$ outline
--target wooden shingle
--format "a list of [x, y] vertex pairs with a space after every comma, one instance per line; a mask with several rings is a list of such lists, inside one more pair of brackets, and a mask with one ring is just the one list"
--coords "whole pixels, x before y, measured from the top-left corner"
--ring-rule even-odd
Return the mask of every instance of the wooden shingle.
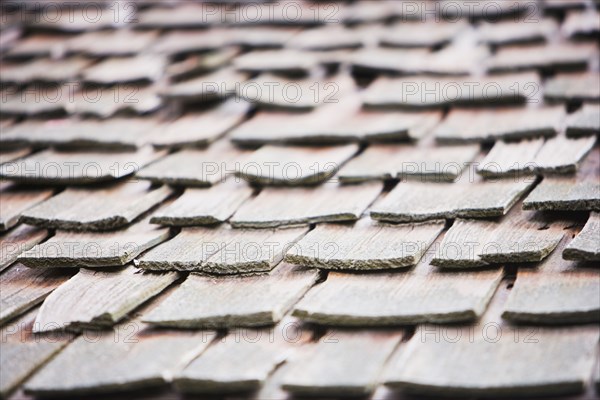
[[584, 106], [570, 117], [567, 121], [566, 135], [569, 137], [576, 137], [600, 134], [600, 106], [592, 104], [584, 104]]
[[0, 237], [0, 271], [2, 271], [17, 259], [20, 255], [22, 253], [30, 249], [45, 239], [48, 235], [48, 230], [42, 229], [26, 225], [20, 225], [4, 233]]
[[87, 82], [94, 84], [108, 85], [110, 84], [134, 82], [150, 82], [159, 80], [164, 72], [165, 62], [160, 56], [139, 55], [132, 57], [118, 57], [106, 59], [85, 70], [82, 79]]
[[86, 328], [100, 328], [111, 327], [125, 317], [130, 312], [140, 305], [158, 294], [177, 279], [178, 275], [174, 272], [158, 273], [143, 273], [133, 267], [129, 266], [112, 271], [97, 271], [82, 269], [68, 281], [60, 286], [45, 299], [36, 318], [35, 332], [42, 332], [62, 329], [73, 330], [80, 330]]
[[588, 65], [594, 58], [598, 57], [598, 52], [595, 46], [591, 46], [586, 44], [554, 44], [547, 44], [539, 46], [513, 47], [502, 48], [493, 56], [488, 60], [488, 69], [491, 73], [537, 69], [545, 71], [574, 71], [587, 69]]
[[148, 48], [157, 38], [157, 31], [144, 31], [124, 29], [114, 29], [112, 30], [105, 30], [88, 32], [80, 34], [68, 40], [66, 46], [69, 53], [83, 54], [94, 56], [132, 56]]
[[33, 207], [52, 196], [53, 190], [45, 190], [33, 189], [25, 187], [20, 187], [16, 185], [7, 184], [0, 187], [0, 231], [5, 231], [16, 225], [23, 212]]
[[482, 110], [454, 109], [435, 130], [436, 139], [441, 142], [448, 143], [476, 142], [491, 141], [499, 139], [518, 139], [540, 137], [549, 137], [556, 136], [566, 115], [563, 106], [533, 108], [529, 107], [523, 108], [505, 108], [498, 110]]
[[244, 182], [238, 182], [236, 178], [230, 178], [223, 182], [206, 189], [198, 188], [189, 188], [178, 198], [173, 202], [164, 208], [153, 213], [150, 222], [155, 224], [171, 226], [183, 226], [206, 225], [221, 223], [229, 219], [240, 206], [252, 196], [253, 189]]
[[534, 168], [537, 173], [551, 174], [556, 173], [574, 173], [579, 167], [582, 161], [593, 148], [596, 141], [596, 137], [569, 138], [561, 135], [554, 138], [547, 140], [536, 156], [533, 161]]
[[299, 76], [308, 75], [317, 65], [317, 59], [309, 53], [287, 48], [286, 50], [271, 50], [253, 51], [239, 56], [234, 59], [233, 64], [238, 71], [254, 73], [259, 72], [267, 72]]
[[600, 321], [600, 286], [597, 282], [600, 278], [600, 272], [589, 268], [579, 268], [576, 262], [562, 260], [562, 255], [570, 239], [565, 237], [550, 256], [540, 263], [536, 269], [522, 269], [517, 272], [517, 278], [503, 310], [502, 317], [512, 322], [518, 323], [543, 324], [566, 324], [596, 322]]
[[235, 167], [247, 153], [235, 148], [226, 141], [220, 141], [202, 150], [186, 149], [173, 153], [147, 167], [140, 170], [137, 174], [137, 178], [150, 180], [155, 183], [196, 187], [206, 187], [225, 179], [227, 175], [235, 172]]
[[594, 72], [584, 72], [586, 73], [568, 74], [560, 74], [548, 79], [545, 84], [544, 91], [544, 96], [546, 100], [553, 101], [596, 101], [600, 100], [600, 76]]
[[406, 21], [384, 28], [379, 36], [379, 41], [383, 46], [404, 47], [438, 47], [449, 43], [455, 35], [457, 35], [468, 27], [464, 20], [459, 20], [452, 23], [443, 21], [429, 22], [413, 22], [407, 23]]
[[523, 44], [543, 42], [548, 40], [559, 31], [559, 26], [557, 22], [550, 18], [545, 18], [533, 23], [529, 23], [526, 19], [522, 20], [510, 20], [491, 23], [482, 23], [478, 29], [478, 36], [480, 41], [490, 44], [499, 46], [504, 45]]
[[58, 83], [75, 80], [78, 76], [91, 62], [88, 60], [73, 57], [56, 60], [43, 58], [34, 60], [26, 64], [20, 63], [2, 65], [0, 70], [2, 74], [1, 81], [7, 83], [27, 84], [32, 81], [39, 82]]
[[52, 184], [58, 185], [67, 184], [85, 184], [115, 180], [135, 173], [138, 169], [160, 158], [164, 153], [154, 151], [151, 146], [147, 146], [135, 152], [110, 153], [102, 152], [59, 152], [52, 150], [46, 150], [16, 161], [0, 165], [0, 177], [9, 180], [31, 183]]
[[148, 314], [142, 317], [143, 321], [156, 326], [183, 328], [212, 328], [266, 326], [276, 324], [317, 280], [319, 272], [282, 263], [268, 274], [247, 276], [220, 277], [216, 278], [192, 274], [166, 299]]
[[231, 224], [235, 227], [246, 227], [259, 228], [307, 224], [320, 222], [353, 221], [359, 219], [362, 214], [381, 192], [384, 184], [377, 182], [344, 186], [331, 182], [327, 182], [315, 188], [267, 188], [262, 190], [259, 195], [244, 204], [234, 215], [231, 219]]
[[282, 381], [282, 388], [296, 395], [364, 396], [372, 392], [377, 384], [386, 361], [398, 345], [404, 334], [400, 329], [395, 331], [357, 331], [353, 332], [333, 331], [328, 332], [314, 345], [293, 361]]
[[88, 189], [68, 189], [23, 213], [22, 220], [26, 223], [46, 228], [55, 228], [68, 230], [95, 231], [110, 230], [124, 227], [129, 224], [140, 215], [167, 198], [172, 192], [167, 186], [151, 189], [151, 183], [142, 181], [126, 181], [102, 188]]
[[566, 247], [563, 252], [563, 258], [567, 260], [588, 261], [600, 261], [600, 242], [598, 239], [600, 236], [600, 213], [596, 212], [591, 212], [589, 217], [583, 229]]
[[304, 345], [310, 338], [309, 332], [301, 327], [294, 319], [286, 319], [272, 329], [242, 329], [234, 330], [210, 347], [175, 377], [174, 384], [177, 390], [186, 393], [232, 393], [249, 392], [259, 389], [273, 371], [295, 353], [302, 351]]
[[124, 265], [132, 260], [142, 252], [166, 240], [169, 235], [168, 229], [159, 229], [144, 220], [123, 230], [108, 232], [70, 232], [60, 231], [47, 241], [32, 248], [19, 256], [19, 261], [29, 267], [43, 268], [64, 267], [78, 268], [83, 267], [103, 267]]
[[375, 144], [370, 146], [363, 152], [341, 168], [337, 175], [341, 182], [358, 182], [370, 180], [383, 180], [395, 178], [406, 179], [416, 179], [430, 181], [453, 181], [461, 175], [469, 162], [473, 161], [479, 152], [479, 146], [475, 145], [453, 146], [436, 146]]
[[53, 290], [66, 281], [73, 275], [73, 271], [58, 270], [54, 269], [50, 270], [38, 270], [27, 268], [20, 264], [16, 264], [0, 274], [0, 281], [2, 288], [0, 295], [0, 326], [5, 324], [6, 322], [30, 309], [43, 301]]
[[461, 181], [456, 183], [406, 182], [401, 182], [389, 193], [371, 207], [370, 212], [371, 218], [382, 221], [399, 222], [421, 221], [434, 219], [463, 217], [472, 218], [480, 218], [495, 217], [504, 215], [534, 183], [532, 179], [518, 179], [498, 180], [491, 182], [471, 182], [465, 176]]
[[285, 257], [286, 261], [294, 264], [336, 270], [369, 270], [398, 268], [416, 265], [444, 227], [444, 222], [438, 221], [433, 223], [393, 225], [375, 222], [367, 217], [351, 225], [341, 224], [321, 224], [311, 231], [289, 250]]
[[281, 261], [287, 249], [306, 233], [306, 229], [301, 228], [287, 229], [264, 229], [260, 230], [242, 229], [233, 229], [227, 226], [216, 226], [218, 227], [185, 228], [174, 238], [150, 251], [135, 261], [140, 268], [151, 270], [171, 270], [200, 271], [218, 274], [233, 274], [249, 272], [260, 272], [269, 271]]
[[185, 103], [206, 103], [225, 98], [231, 94], [234, 94], [236, 85], [246, 80], [247, 76], [230, 68], [222, 68], [210, 74], [192, 78], [188, 80], [170, 84], [170, 85], [160, 90], [160, 96], [168, 100], [182, 102]]
[[[390, 388], [423, 395], [438, 396], [442, 394], [463, 397], [478, 396], [500, 396], [505, 397], [526, 396], [551, 396], [581, 393], [589, 380], [596, 357], [599, 334], [598, 328], [593, 326], [570, 328], [545, 329], [534, 327], [518, 328], [501, 322], [500, 314], [507, 290], [500, 289], [483, 319], [474, 325], [448, 327], [420, 326], [403, 351], [389, 363], [385, 373], [385, 384]], [[495, 326], [494, 330], [485, 328]]]
[[436, 270], [430, 263], [433, 252], [428, 252], [414, 269], [407, 272], [389, 272], [364, 275], [335, 273], [329, 273], [326, 281], [314, 287], [294, 308], [293, 315], [305, 321], [330, 326], [355, 327], [368, 326], [379, 327], [430, 322], [435, 323], [449, 323], [475, 320], [484, 312], [502, 277], [502, 271], [460, 272], [444, 272]]
[[74, 94], [73, 99], [69, 101], [69, 112], [73, 114], [85, 116], [95, 116], [101, 118], [107, 118], [117, 114], [122, 114], [143, 115], [151, 113], [159, 109], [162, 105], [162, 101], [159, 95], [158, 86], [139, 83], [126, 83], [109, 86], [90, 85], [84, 86]]
[[304, 147], [264, 146], [252, 153], [237, 166], [236, 174], [250, 182], [265, 185], [315, 185], [325, 181], [337, 172], [339, 168], [359, 150], [358, 146], [353, 144], [341, 146], [319, 147]]
[[535, 168], [533, 161], [540, 150], [544, 145], [544, 141], [541, 137], [536, 139], [523, 140], [516, 142], [497, 141], [489, 152], [477, 168], [477, 173], [487, 178], [516, 175], [520, 173], [532, 173]]

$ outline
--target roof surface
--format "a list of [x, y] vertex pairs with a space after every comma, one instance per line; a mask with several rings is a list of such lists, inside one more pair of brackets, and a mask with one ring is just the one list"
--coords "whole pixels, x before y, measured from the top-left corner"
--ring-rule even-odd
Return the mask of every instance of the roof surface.
[[3, 1], [0, 25], [0, 331], [0, 397], [5, 398], [241, 398], [281, 400], [306, 395], [332, 399], [356, 396], [369, 399], [526, 397], [597, 398], [600, 390], [600, 153], [599, 2], [591, 0], [460, 0], [336, 1], [283, 0], [269, 1], [120, 1]]

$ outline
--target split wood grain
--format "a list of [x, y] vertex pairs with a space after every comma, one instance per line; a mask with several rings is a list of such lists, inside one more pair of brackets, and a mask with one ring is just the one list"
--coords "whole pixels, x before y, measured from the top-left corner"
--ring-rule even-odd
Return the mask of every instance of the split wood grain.
[[236, 174], [250, 182], [265, 185], [316, 185], [329, 179], [346, 162], [359, 150], [358, 146], [353, 144], [341, 146], [321, 147], [302, 147], [264, 146], [249, 155], [237, 168]]
[[157, 273], [144, 273], [130, 266], [114, 271], [97, 271], [82, 269], [76, 275], [60, 286], [45, 299], [37, 316], [34, 332], [40, 332], [64, 329], [77, 331], [87, 328], [96, 329], [110, 327], [117, 323], [138, 306], [155, 296], [176, 280], [178, 276], [175, 272]]
[[162, 157], [165, 153], [154, 151], [150, 145], [135, 152], [110, 153], [102, 152], [59, 152], [52, 150], [46, 150], [16, 161], [0, 165], [0, 177], [9, 180], [40, 184], [48, 184], [57, 185], [70, 184], [74, 185], [110, 181], [133, 174], [142, 167]]
[[53, 190], [44, 190], [27, 188], [9, 184], [0, 191], [0, 231], [5, 231], [16, 225], [24, 211], [33, 207], [52, 196]]
[[174, 384], [178, 391], [186, 393], [247, 393], [260, 389], [271, 374], [277, 367], [295, 354], [303, 350], [311, 335], [309, 331], [303, 327], [295, 319], [287, 318], [274, 328], [268, 329], [236, 329], [210, 347], [199, 357], [190, 363], [174, 380]]
[[185, 149], [171, 154], [141, 170], [137, 174], [137, 178], [149, 180], [155, 183], [194, 187], [207, 187], [225, 179], [230, 174], [234, 174], [236, 166], [248, 153], [234, 147], [226, 141], [220, 141], [203, 150]]
[[177, 372], [206, 349], [215, 337], [215, 333], [210, 331], [187, 332], [183, 331], [152, 331], [137, 321], [124, 323], [112, 330], [99, 332], [92, 341], [82, 335], [71, 343], [25, 384], [25, 392], [33, 396], [44, 397], [84, 396], [111, 393], [125, 393], [140, 389], [154, 389], [166, 386]]
[[383, 184], [379, 182], [366, 183], [358, 185], [341, 185], [331, 182], [327, 182], [315, 188], [265, 188], [255, 197], [241, 206], [231, 219], [232, 226], [258, 228], [285, 226], [324, 222], [349, 221], [358, 220], [367, 207], [374, 201], [383, 189]]
[[147, 144], [152, 140], [153, 135], [152, 128], [158, 121], [148, 118], [114, 118], [106, 120], [75, 120], [71, 119], [44, 121], [30, 121], [15, 125], [6, 131], [0, 142], [7, 145], [30, 145], [36, 147], [54, 147], [69, 150], [81, 150], [85, 151], [91, 148], [98, 150], [125, 151], [135, 151]]
[[40, 270], [30, 269], [20, 264], [16, 264], [0, 274], [0, 281], [2, 288], [0, 295], [0, 326], [5, 324], [8, 321], [23, 313], [40, 303], [54, 290], [60, 285], [65, 282], [73, 275], [73, 271], [57, 270]]
[[589, 217], [583, 229], [568, 245], [563, 251], [563, 257], [565, 260], [588, 261], [600, 261], [600, 213], [596, 212], [591, 212]]
[[405, 179], [418, 179], [430, 181], [452, 181], [458, 178], [465, 169], [467, 164], [475, 159], [479, 152], [479, 146], [473, 145], [436, 147], [404, 145], [380, 145], [376, 144], [369, 146], [366, 150], [343, 166], [337, 175], [341, 182], [355, 183], [370, 180], [384, 180], [396, 178]]
[[206, 225], [216, 224], [224, 222], [229, 219], [240, 206], [251, 197], [253, 193], [253, 189], [244, 182], [239, 182], [234, 178], [229, 178], [224, 182], [213, 186], [207, 189], [193, 188], [189, 188], [178, 198], [166, 207], [153, 213], [150, 223], [169, 226], [183, 226]]
[[0, 344], [0, 397], [4, 399], [9, 397], [16, 392], [20, 385], [45, 364], [72, 340], [73, 335], [64, 333], [55, 333], [43, 336], [31, 334], [36, 310], [31, 311], [1, 329], [2, 340]]
[[23, 223], [48, 228], [83, 231], [101, 231], [122, 228], [129, 224], [139, 216], [167, 198], [173, 193], [166, 185], [152, 190], [150, 182], [138, 181], [126, 181], [117, 184], [95, 189], [84, 189], [74, 188], [66, 190], [46, 201], [24, 212], [22, 218]]
[[570, 117], [567, 121], [566, 135], [569, 137], [576, 137], [594, 135], [600, 135], [600, 106], [592, 104], [584, 104], [582, 108], [570, 116]]
[[168, 229], [159, 229], [150, 225], [146, 221], [142, 221], [124, 230], [109, 232], [70, 232], [60, 231], [47, 241], [24, 252], [19, 256], [19, 261], [29, 267], [42, 268], [67, 267], [73, 268], [88, 267], [104, 267], [125, 265], [144, 251], [166, 240], [169, 236]]
[[397, 225], [378, 223], [366, 218], [351, 225], [321, 224], [311, 231], [290, 249], [286, 255], [285, 260], [296, 265], [303, 265], [325, 269], [338, 270], [370, 270], [400, 268], [416, 265], [424, 254], [444, 228], [444, 222], [416, 224], [405, 224]]
[[[500, 289], [487, 312], [476, 325], [453, 326], [451, 338], [444, 327], [420, 326], [404, 350], [388, 364], [384, 379], [387, 386], [405, 393], [434, 396], [449, 395], [462, 397], [477, 396], [493, 397], [538, 396], [550, 396], [582, 393], [590, 377], [597, 353], [598, 340], [600, 336], [598, 328], [594, 326], [571, 328], [561, 328], [515, 327], [501, 321], [500, 314], [507, 295], [507, 289]], [[495, 326], [497, 334], [491, 332], [490, 326]]]
[[[535, 73], [522, 73], [476, 79], [459, 77], [442, 79], [425, 76], [417, 76], [405, 78], [394, 78], [382, 77], [378, 78], [365, 90], [363, 100], [365, 106], [376, 108], [392, 107], [397, 108], [437, 108], [449, 105], [492, 105], [523, 104], [531, 95], [531, 85], [539, 85], [539, 79]], [[496, 89], [493, 94], [485, 92], [485, 88], [493, 85]], [[433, 93], [424, 97], [423, 92]], [[451, 92], [448, 87], [457, 88]], [[525, 88], [529, 88], [528, 92]]]
[[444, 218], [454, 218], [458, 217], [477, 218], [495, 217], [504, 215], [535, 182], [531, 179], [518, 179], [498, 180], [487, 182], [468, 182], [466, 178], [462, 182], [449, 183], [400, 182], [393, 190], [371, 207], [370, 212], [371, 218], [382, 221], [397, 222], [410, 222]]
[[[502, 271], [454, 272], [439, 271], [431, 265], [432, 252], [428, 252], [420, 261], [415, 268], [406, 272], [386, 272], [361, 275], [330, 272], [326, 281], [313, 287], [294, 308], [293, 315], [304, 321], [329, 326], [352, 327], [377, 327], [424, 323], [450, 323], [472, 321], [481, 316], [502, 278]], [[439, 246], [439, 238], [434, 246]]]
[[398, 345], [405, 333], [400, 330], [394, 331], [355, 331], [351, 332], [335, 331], [330, 331], [309, 349], [292, 362], [286, 374], [282, 379], [282, 388], [296, 395], [355, 396], [365, 396], [374, 391], [386, 362]]
[[504, 108], [497, 110], [482, 110], [454, 109], [434, 131], [437, 141], [445, 143], [484, 142], [500, 139], [521, 139], [541, 137], [552, 137], [557, 135], [566, 116], [563, 106], [546, 106], [537, 108], [530, 107], [520, 108]]
[[526, 323], [539, 325], [558, 324], [578, 324], [596, 322], [600, 321], [600, 286], [598, 282], [600, 278], [600, 272], [589, 268], [580, 268], [576, 262], [562, 260], [562, 256], [571, 238], [565, 237], [551, 255], [541, 262], [535, 270], [524, 269], [517, 271], [517, 278], [502, 312], [502, 318], [515, 323]]
[[222, 136], [227, 132], [242, 122], [250, 108], [250, 104], [236, 99], [225, 102], [217, 107], [201, 113], [187, 114], [173, 121], [159, 125], [155, 130], [154, 138], [152, 140], [153, 145], [158, 148], [174, 148], [207, 146]]
[[217, 274], [231, 274], [269, 271], [281, 261], [286, 251], [300, 238], [306, 233], [306, 229], [302, 228], [284, 229], [263, 229], [259, 230], [245, 229], [233, 229], [227, 226], [199, 228], [185, 228], [174, 238], [144, 254], [141, 258], [135, 260], [136, 265], [143, 269], [150, 270], [167, 270], [200, 271]]
[[22, 253], [27, 251], [45, 239], [48, 235], [48, 231], [39, 228], [26, 225], [20, 225], [4, 233], [0, 237], [0, 271], [3, 270], [15, 261]]

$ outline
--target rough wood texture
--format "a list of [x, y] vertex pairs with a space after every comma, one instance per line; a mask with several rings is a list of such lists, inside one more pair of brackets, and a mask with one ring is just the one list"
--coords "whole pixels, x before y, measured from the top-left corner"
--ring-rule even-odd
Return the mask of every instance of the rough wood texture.
[[[531, 85], [539, 85], [539, 79], [535, 73], [524, 73], [520, 74], [497, 76], [477, 79], [472, 77], [443, 79], [424, 76], [419, 76], [403, 78], [393, 78], [381, 77], [377, 79], [365, 90], [363, 100], [366, 107], [399, 107], [418, 108], [441, 107], [448, 105], [476, 105], [521, 104], [525, 102], [531, 94]], [[492, 84], [496, 90], [492, 93], [487, 93], [484, 89]], [[447, 88], [456, 88], [453, 91]]]
[[9, 397], [23, 382], [57, 353], [72, 339], [72, 335], [61, 333], [41, 336], [31, 334], [36, 311], [33, 310], [12, 323], [2, 328], [0, 332], [2, 339], [0, 343], [0, 397], [4, 399]]
[[563, 260], [561, 256], [571, 238], [565, 237], [553, 253], [541, 263], [536, 270], [529, 270], [523, 269], [518, 271], [516, 281], [503, 310], [502, 317], [516, 323], [549, 324], [566, 324], [600, 322], [600, 286], [598, 282], [600, 278], [600, 271], [586, 268], [578, 268], [577, 263]]
[[558, 221], [550, 223], [542, 219], [533, 212], [524, 212], [517, 207], [500, 220], [490, 221], [456, 220], [445, 236], [432, 261], [434, 265], [446, 268], [463, 268], [480, 267], [492, 264], [523, 262], [536, 262], [541, 260], [553, 251], [564, 235], [564, 222]]
[[103, 188], [85, 189], [68, 189], [46, 201], [24, 212], [22, 218], [22, 222], [41, 227], [83, 231], [101, 231], [121, 228], [129, 224], [139, 216], [165, 199], [173, 192], [165, 186], [152, 190], [150, 182], [138, 181], [127, 181]]
[[90, 61], [82, 58], [73, 57], [56, 60], [45, 58], [35, 59], [28, 63], [3, 64], [2, 69], [2, 77], [0, 78], [2, 82], [8, 82], [20, 84], [27, 84], [31, 81], [40, 82], [51, 82], [51, 83], [68, 81], [76, 79], [83, 69], [90, 65]]
[[358, 145], [349, 144], [344, 146], [320, 147], [300, 147], [264, 146], [252, 154], [236, 167], [236, 174], [250, 182], [266, 185], [315, 185], [325, 181], [338, 171], [338, 169], [358, 151]]
[[547, 100], [554, 101], [566, 101], [570, 100], [577, 101], [596, 101], [600, 100], [600, 76], [594, 72], [587, 72], [579, 74], [570, 74], [558, 75], [546, 81], [544, 89], [544, 95]]
[[437, 141], [445, 143], [483, 142], [501, 139], [517, 139], [556, 136], [566, 115], [564, 108], [560, 106], [545, 107], [505, 108], [498, 110], [488, 110], [454, 109], [434, 131]]
[[467, 27], [463, 20], [459, 20], [454, 23], [442, 22], [436, 21], [435, 23], [409, 22], [398, 23], [385, 28], [381, 32], [379, 36], [379, 42], [385, 46], [389, 46], [406, 48], [417, 47], [436, 47], [444, 45], [450, 42], [455, 35], [457, 35]]
[[96, 84], [105, 85], [119, 83], [149, 81], [156, 81], [162, 76], [164, 69], [165, 63], [164, 59], [155, 55], [139, 55], [132, 57], [116, 57], [103, 60], [84, 71], [82, 77], [84, 81]]
[[285, 257], [285, 261], [298, 265], [305, 265], [318, 268], [338, 270], [365, 270], [386, 269], [407, 267], [417, 264], [420, 259], [443, 229], [445, 224], [440, 221], [434, 223], [391, 225], [380, 223], [365, 218], [351, 225], [339, 224], [326, 224], [320, 225], [310, 232], [290, 249]]
[[448, 327], [421, 326], [406, 347], [386, 368], [385, 385], [408, 392], [434, 396], [447, 395], [463, 397], [477, 397], [552, 396], [581, 393], [589, 380], [597, 353], [599, 330], [595, 326], [545, 329], [526, 327], [518, 328], [502, 322], [499, 315], [507, 294], [505, 289], [500, 289], [483, 319], [475, 325]]
[[67, 396], [81, 396], [104, 393], [125, 392], [143, 388], [154, 389], [165, 385], [170, 381], [172, 376], [203, 351], [215, 337], [215, 332], [205, 331], [188, 332], [156, 331], [144, 329], [144, 325], [136, 321], [124, 323], [113, 330], [105, 331], [94, 336], [93, 341], [81, 336], [63, 350], [25, 385], [25, 392], [38, 397], [52, 396], [56, 397]]
[[235, 58], [233, 64], [235, 68], [239, 71], [254, 73], [259, 72], [268, 72], [282, 74], [290, 74], [295, 76], [302, 75], [307, 75], [318, 65], [318, 59], [309, 53], [291, 49], [285, 50], [267, 50], [250, 52]]
[[100, 57], [109, 56], [129, 56], [134, 55], [148, 48], [157, 38], [157, 31], [144, 31], [124, 29], [116, 29], [112, 30], [108, 30], [87, 32], [74, 37], [67, 42], [67, 50], [70, 52]]
[[487, 63], [489, 73], [513, 71], [520, 71], [536, 69], [544, 71], [578, 71], [587, 69], [589, 62], [598, 56], [597, 47], [593, 45], [585, 44], [545, 44], [540, 46], [512, 47], [502, 48], [489, 59]]
[[0, 282], [2, 289], [0, 296], [0, 326], [10, 320], [42, 302], [53, 290], [66, 281], [73, 275], [74, 271], [56, 270], [36, 270], [27, 268], [20, 264], [16, 264], [0, 274]]
[[538, 174], [565, 173], [574, 173], [579, 167], [581, 162], [592, 150], [596, 141], [596, 137], [572, 138], [567, 138], [566, 136], [560, 135], [547, 141], [537, 154], [533, 161], [534, 169]]
[[47, 237], [48, 233], [45, 229], [39, 229], [39, 228], [26, 225], [20, 225], [4, 233], [0, 237], [0, 271], [3, 270], [18, 258], [20, 254], [30, 249]]
[[16, 186], [17, 185], [8, 185], [1, 188], [0, 195], [0, 231], [5, 231], [16, 225], [23, 212], [52, 196], [53, 190], [42, 190]]
[[166, 207], [154, 213], [150, 220], [151, 223], [170, 226], [183, 226], [206, 225], [221, 223], [229, 219], [242, 204], [252, 196], [253, 189], [244, 182], [238, 182], [238, 178], [229, 178], [226, 182], [218, 184], [210, 188], [206, 189], [189, 188], [178, 198]]
[[525, 140], [514, 142], [497, 141], [481, 163], [477, 168], [477, 172], [486, 178], [516, 175], [519, 173], [532, 173], [535, 166], [533, 163], [536, 155], [545, 143], [541, 137], [536, 139]]
[[[128, 83], [124, 84], [111, 86], [98, 94], [99, 85], [90, 85], [75, 93], [73, 104], [68, 104], [71, 106], [70, 111], [74, 113], [87, 116], [92, 115], [102, 118], [106, 118], [114, 115], [118, 113], [124, 113], [136, 115], [143, 115], [155, 111], [161, 106], [162, 102], [158, 94], [158, 87], [153, 85], [149, 85], [134, 83]], [[88, 99], [97, 99], [95, 102]], [[116, 93], [120, 95], [113, 95]]]
[[481, 316], [498, 285], [502, 277], [502, 271], [460, 272], [442, 272], [435, 269], [430, 263], [433, 252], [428, 252], [413, 270], [400, 273], [379, 273], [364, 275], [329, 273], [326, 281], [316, 286], [295, 306], [293, 314], [304, 321], [333, 326], [353, 327], [370, 326], [389, 326], [430, 322], [435, 323], [450, 323], [474, 320]]
[[124, 230], [111, 232], [95, 233], [77, 233], [61, 231], [47, 241], [32, 248], [19, 256], [19, 261], [29, 267], [47, 268], [58, 267], [69, 267], [73, 268], [86, 267], [103, 267], [124, 265], [132, 260], [142, 252], [166, 240], [169, 236], [168, 229], [159, 229], [150, 225], [146, 221], [142, 221]]
[[360, 28], [362, 27], [350, 28], [335, 24], [331, 24], [311, 29], [302, 30], [293, 36], [284, 44], [288, 47], [305, 50], [329, 51], [347, 49], [355, 49], [361, 47], [365, 39], [364, 35], [374, 31], [373, 27]]
[[380, 375], [387, 360], [398, 345], [404, 334], [404, 331], [368, 331], [352, 332], [330, 331], [308, 350], [293, 362], [282, 381], [282, 388], [296, 395], [362, 396], [372, 392], [378, 382]]
[[600, 151], [594, 149], [583, 162], [576, 176], [570, 177], [547, 177], [533, 190], [523, 202], [523, 209], [528, 210], [560, 210], [567, 211], [586, 210], [588, 211], [593, 210], [600, 211], [600, 183], [598, 182], [600, 163]]
[[503, 216], [533, 184], [533, 179], [518, 179], [498, 180], [491, 182], [469, 182], [469, 178], [465, 177], [462, 181], [455, 183], [437, 183], [401, 182], [388, 194], [372, 206], [370, 212], [371, 218], [382, 221], [401, 222], [421, 221], [434, 219], [463, 217], [472, 218], [481, 218]]
[[234, 143], [244, 146], [256, 146], [269, 143], [320, 144], [342, 143], [360, 141], [395, 140], [418, 139], [427, 134], [441, 118], [440, 112], [408, 112], [363, 110], [360, 95], [348, 95], [343, 97], [337, 102], [331, 102], [326, 98], [323, 105], [308, 113], [259, 112], [256, 116], [232, 131], [230, 137]]
[[0, 178], [31, 183], [52, 184], [60, 185], [67, 184], [87, 184], [97, 182], [114, 180], [134, 173], [140, 168], [154, 161], [163, 156], [164, 152], [155, 152], [149, 145], [134, 152], [109, 153], [103, 152], [88, 152], [68, 153], [46, 150], [32, 155], [23, 159], [0, 165]]
[[310, 338], [309, 331], [300, 326], [294, 319], [289, 318], [284, 320], [274, 328], [257, 330], [243, 329], [234, 330], [217, 343], [210, 347], [199, 357], [187, 366], [174, 380], [175, 387], [180, 391], [187, 393], [232, 393], [249, 392], [259, 389], [275, 369], [289, 358], [304, 349], [304, 345]]
[[176, 237], [148, 252], [135, 261], [140, 268], [154, 270], [171, 270], [200, 271], [218, 274], [233, 274], [245, 272], [259, 272], [270, 271], [283, 257], [288, 248], [306, 233], [306, 229], [302, 228], [270, 230], [234, 229], [227, 226], [219, 226], [212, 228], [185, 228]]
[[156, 134], [152, 141], [154, 146], [160, 148], [166, 147], [171, 148], [208, 146], [211, 143], [242, 122], [250, 107], [249, 103], [234, 99], [225, 102], [215, 108], [201, 113], [187, 114], [181, 117], [176, 120], [165, 123], [156, 128]]
[[171, 101], [180, 101], [184, 103], [203, 103], [210, 102], [227, 97], [230, 93], [235, 92], [235, 86], [247, 79], [246, 75], [235, 71], [230, 68], [224, 68], [216, 71], [216, 72], [187, 80], [181, 82], [173, 83], [160, 91], [161, 97]]
[[600, 106], [593, 104], [585, 104], [582, 108], [575, 113], [569, 116], [567, 122], [566, 135], [569, 137], [576, 137], [594, 135], [600, 135]]
[[473, 161], [479, 152], [479, 146], [474, 145], [437, 147], [405, 145], [371, 145], [362, 153], [348, 162], [338, 173], [337, 177], [343, 182], [359, 182], [369, 180], [382, 180], [395, 178], [408, 179], [418, 179], [436, 181], [452, 181], [459, 177], [469, 162]]
[[95, 271], [83, 269], [68, 281], [59, 287], [46, 298], [36, 318], [35, 333], [60, 329], [77, 330], [88, 328], [103, 328], [112, 326], [137, 307], [159, 293], [176, 280], [178, 276], [175, 272], [157, 273], [139, 273], [142, 272], [130, 266], [114, 271]]
[[600, 233], [600, 213], [596, 212], [591, 212], [588, 220], [583, 229], [565, 248], [562, 254], [564, 259], [568, 260], [585, 261], [600, 261]]
[[96, 150], [127, 151], [134, 151], [150, 142], [153, 136], [152, 128], [158, 121], [148, 118], [115, 118], [102, 121], [94, 120], [78, 120], [70, 119], [43, 121], [27, 121], [13, 126], [3, 134], [0, 143], [8, 145], [31, 145], [37, 147], [56, 147], [62, 149], [87, 151], [92, 148]]
[[236, 166], [247, 153], [235, 148], [226, 141], [222, 140], [203, 150], [186, 149], [169, 155], [138, 172], [136, 177], [149, 180], [155, 183], [197, 187], [206, 187], [225, 179], [227, 175], [233, 173]]
[[192, 274], [165, 300], [148, 314], [143, 316], [143, 321], [157, 326], [197, 329], [265, 326], [276, 324], [319, 278], [318, 271], [293, 266], [283, 263], [266, 275], [223, 277], [215, 278]]
[[327, 182], [316, 188], [271, 188], [263, 189], [260, 194], [240, 207], [231, 219], [231, 224], [235, 227], [250, 227], [261, 228], [322, 222], [351, 221], [359, 219], [362, 214], [380, 193], [383, 187], [382, 183], [375, 182], [358, 185], [341, 186], [337, 184]]
[[545, 42], [558, 32], [559, 26], [555, 20], [550, 18], [545, 18], [533, 23], [529, 23], [525, 20], [520, 21], [516, 20], [512, 21], [510, 20], [497, 22], [493, 23], [485, 22], [480, 25], [478, 30], [480, 41], [494, 45], [502, 45], [525, 44], [539, 42]]

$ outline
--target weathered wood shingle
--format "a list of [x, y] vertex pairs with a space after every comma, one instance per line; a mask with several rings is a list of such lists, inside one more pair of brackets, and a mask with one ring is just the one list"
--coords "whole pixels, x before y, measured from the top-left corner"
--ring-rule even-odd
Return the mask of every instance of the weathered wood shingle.
[[53, 195], [53, 190], [45, 190], [33, 189], [25, 187], [21, 187], [16, 185], [7, 184], [0, 187], [0, 231], [5, 231], [17, 224], [23, 212], [35, 206]]
[[49, 235], [47, 230], [27, 225], [20, 225], [4, 233], [0, 237], [0, 271], [2, 271], [18, 258], [23, 253], [30, 249], [45, 239]]
[[587, 222], [582, 230], [566, 247], [563, 251], [563, 258], [567, 260], [588, 261], [600, 261], [600, 240], [597, 239], [600, 237], [600, 213], [596, 212], [591, 212]]

